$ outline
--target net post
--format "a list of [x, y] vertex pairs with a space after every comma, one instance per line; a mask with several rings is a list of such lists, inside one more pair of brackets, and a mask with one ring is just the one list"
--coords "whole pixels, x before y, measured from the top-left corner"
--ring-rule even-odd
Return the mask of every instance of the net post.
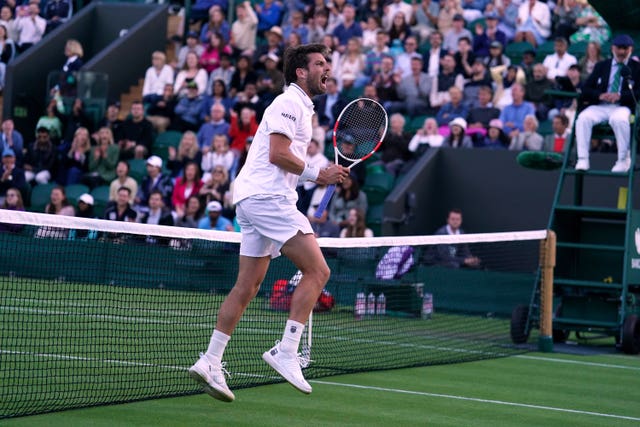
[[538, 349], [542, 352], [553, 352], [553, 346], [552, 320], [553, 314], [553, 275], [556, 262], [556, 235], [554, 231], [548, 229], [547, 238], [540, 242], [540, 248], [541, 285], [540, 292], [540, 333], [538, 341]]

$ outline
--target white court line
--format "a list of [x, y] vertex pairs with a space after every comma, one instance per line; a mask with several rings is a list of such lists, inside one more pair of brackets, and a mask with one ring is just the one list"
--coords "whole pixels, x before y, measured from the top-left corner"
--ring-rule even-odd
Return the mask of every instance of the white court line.
[[359, 385], [317, 380], [311, 380], [312, 383], [345, 387], [406, 394], [422, 396], [442, 398], [500, 405], [519, 407], [552, 411], [584, 415], [601, 417], [635, 421], [640, 421], [640, 418], [636, 417], [587, 411], [547, 406], [504, 401], [498, 400], [477, 398], [453, 395], [405, 390], [380, 387]]
[[560, 363], [573, 364], [587, 366], [607, 368], [616, 369], [622, 369], [636, 371], [640, 371], [640, 367], [627, 366], [595, 362], [580, 361], [576, 360], [566, 359], [560, 359], [544, 357], [540, 356], [522, 355], [516, 355], [513, 357], [532, 360], [541, 361]]

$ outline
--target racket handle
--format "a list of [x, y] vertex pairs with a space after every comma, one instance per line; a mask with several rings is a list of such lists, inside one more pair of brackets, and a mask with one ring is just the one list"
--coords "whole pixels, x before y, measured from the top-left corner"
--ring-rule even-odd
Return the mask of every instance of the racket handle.
[[314, 218], [321, 218], [329, 203], [335, 191], [336, 185], [331, 183], [327, 188], [325, 193], [323, 197], [314, 214]]

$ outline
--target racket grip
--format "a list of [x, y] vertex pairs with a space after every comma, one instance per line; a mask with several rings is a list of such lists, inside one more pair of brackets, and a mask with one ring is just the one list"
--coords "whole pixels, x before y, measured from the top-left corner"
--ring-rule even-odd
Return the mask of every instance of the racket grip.
[[336, 185], [332, 184], [328, 186], [326, 191], [323, 197], [314, 214], [315, 219], [321, 218], [329, 203], [335, 191]]

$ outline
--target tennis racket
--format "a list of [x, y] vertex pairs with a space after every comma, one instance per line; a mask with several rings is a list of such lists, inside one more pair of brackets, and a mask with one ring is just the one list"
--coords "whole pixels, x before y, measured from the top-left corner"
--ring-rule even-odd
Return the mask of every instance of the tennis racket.
[[[333, 139], [335, 163], [339, 163], [339, 157], [353, 163], [347, 167], [351, 168], [372, 156], [379, 148], [386, 134], [388, 123], [387, 111], [376, 101], [368, 98], [360, 98], [350, 102], [341, 112], [334, 126], [333, 133]], [[335, 191], [336, 185], [331, 183], [327, 188], [323, 197], [314, 214], [315, 218], [321, 218]]]

